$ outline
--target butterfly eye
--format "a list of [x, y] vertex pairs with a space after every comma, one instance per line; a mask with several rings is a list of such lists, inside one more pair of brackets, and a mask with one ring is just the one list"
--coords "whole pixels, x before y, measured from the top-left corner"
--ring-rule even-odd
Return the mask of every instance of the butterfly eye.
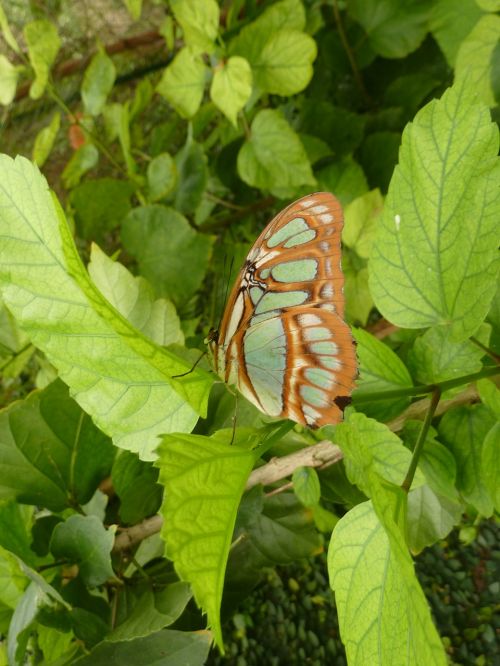
[[342, 208], [336, 198], [329, 193], [316, 193], [300, 199], [278, 214], [267, 226], [253, 245], [234, 285], [227, 303], [219, 333], [211, 331], [206, 340], [214, 346], [214, 360], [217, 372], [228, 383], [236, 385], [240, 392], [266, 414], [290, 419], [313, 428], [339, 422], [350, 398], [357, 372], [355, 349], [349, 328], [344, 319], [343, 274], [341, 268], [341, 232], [343, 224]]

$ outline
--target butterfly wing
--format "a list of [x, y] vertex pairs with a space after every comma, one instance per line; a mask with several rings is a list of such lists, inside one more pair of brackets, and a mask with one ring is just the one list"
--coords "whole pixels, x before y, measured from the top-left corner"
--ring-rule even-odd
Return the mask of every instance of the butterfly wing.
[[352, 390], [357, 372], [355, 352], [349, 328], [343, 320], [344, 306], [340, 240], [343, 219], [340, 204], [330, 193], [316, 193], [296, 201], [275, 217], [263, 231], [250, 251], [230, 295], [214, 350], [216, 369], [227, 382], [233, 384], [263, 412], [315, 427], [341, 421], [343, 408]]

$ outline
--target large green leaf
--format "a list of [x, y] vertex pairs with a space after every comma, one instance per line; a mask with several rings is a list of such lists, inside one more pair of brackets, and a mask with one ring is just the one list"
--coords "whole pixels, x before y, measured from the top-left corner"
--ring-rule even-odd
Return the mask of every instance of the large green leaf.
[[20, 502], [43, 506], [58, 511], [73, 503], [84, 504], [90, 500], [98, 485], [109, 472], [114, 455], [114, 449], [109, 439], [95, 427], [91, 420], [69, 396], [67, 388], [62, 382], [56, 381], [42, 391], [35, 392], [23, 401], [15, 402], [0, 414], [0, 498], [15, 498]]
[[446, 537], [455, 525], [459, 524], [463, 511], [463, 504], [438, 494], [429, 485], [424, 485], [418, 488], [412, 489], [408, 497], [407, 520], [407, 537], [409, 546], [413, 553], [418, 553], [427, 547]]
[[403, 4], [398, 0], [350, 0], [348, 10], [352, 17], [362, 25], [368, 36], [369, 42], [376, 53], [387, 58], [402, 58], [418, 48], [424, 39], [427, 32], [427, 25], [431, 4], [431, 0], [409, 0]]
[[465, 80], [473, 84], [479, 96], [489, 107], [496, 106], [495, 94], [492, 88], [493, 64], [493, 58], [500, 40], [500, 16], [493, 14], [482, 16], [463, 42], [457, 54], [455, 66], [456, 81]]
[[175, 17], [182, 27], [184, 34], [184, 42], [196, 52], [206, 52], [211, 53], [215, 47], [214, 43], [217, 36], [219, 24], [219, 6], [215, 0], [171, 0], [170, 4]]
[[273, 192], [282, 188], [295, 188], [305, 185], [315, 185], [315, 181], [303, 146], [298, 136], [279, 112], [271, 109], [265, 109], [258, 112], [253, 121], [249, 140], [242, 147], [238, 155], [237, 166], [240, 177], [249, 185]]
[[[409, 387], [413, 385], [410, 374], [401, 359], [385, 344], [363, 329], [353, 329], [353, 334], [357, 344], [356, 352], [359, 360], [360, 368], [360, 376], [356, 383], [357, 387], [354, 394], [354, 400], [362, 395], [368, 398], [371, 393], [386, 391]], [[409, 404], [409, 398], [403, 397], [383, 400], [364, 401], [360, 408], [367, 414], [382, 420], [387, 420], [399, 413]]]
[[439, 432], [441, 438], [454, 455], [457, 465], [457, 486], [466, 502], [472, 504], [483, 516], [490, 516], [493, 512], [493, 502], [483, 475], [482, 459], [485, 439], [496, 420], [490, 411], [482, 404], [470, 406], [461, 406], [447, 412], [440, 421]]
[[162, 78], [157, 87], [157, 91], [171, 104], [182, 117], [190, 119], [198, 110], [202, 100], [207, 69], [199, 55], [185, 46], [176, 56], [172, 62], [164, 71]]
[[141, 274], [154, 284], [157, 293], [169, 297], [178, 305], [184, 304], [200, 287], [206, 271], [211, 252], [212, 238], [195, 231], [184, 217], [172, 208], [160, 205], [151, 205], [133, 209], [126, 218], [122, 226], [122, 241], [128, 252], [138, 260]]
[[112, 60], [102, 48], [93, 57], [84, 74], [81, 90], [82, 99], [85, 110], [88, 114], [95, 116], [99, 115], [105, 106], [106, 100], [113, 87], [116, 75], [116, 70]]
[[56, 559], [64, 559], [72, 563], [78, 564], [80, 574], [88, 587], [95, 587], [102, 584], [107, 580], [115, 577], [111, 564], [111, 551], [113, 546], [115, 528], [107, 530], [99, 519], [94, 516], [73, 515], [65, 521], [55, 526], [50, 543], [50, 550]]
[[50, 69], [56, 58], [60, 45], [60, 39], [54, 25], [50, 22], [44, 19], [40, 19], [26, 24], [23, 30], [24, 35], [28, 48], [28, 55], [35, 74], [35, 79], [32, 83], [30, 89], [30, 97], [37, 100], [43, 93], [47, 84]]
[[170, 435], [165, 437], [158, 450], [159, 457], [160, 479], [166, 489], [161, 512], [164, 518], [162, 532], [167, 548], [167, 556], [173, 560], [177, 572], [182, 579], [190, 582], [198, 605], [207, 613], [208, 622], [214, 633], [216, 643], [222, 647], [222, 636], [219, 616], [227, 557], [229, 553], [238, 506], [249, 474], [254, 462], [254, 453], [234, 445], [230, 446], [226, 439], [214, 436], [210, 438], [194, 435]]
[[370, 501], [357, 506], [346, 514], [337, 524], [333, 532], [328, 555], [328, 566], [331, 583], [334, 590], [340, 625], [340, 630], [350, 666], [399, 666], [403, 663], [407, 666], [445, 666], [447, 662], [443, 646], [432, 622], [427, 602], [415, 576], [413, 563], [397, 525], [388, 517], [382, 525]]
[[377, 306], [384, 316], [399, 326], [413, 328], [437, 325], [448, 328], [452, 340], [459, 341], [471, 335], [485, 318], [496, 288], [498, 217], [500, 213], [498, 142], [498, 128], [491, 122], [488, 108], [476, 100], [473, 89], [462, 83], [448, 90], [440, 100], [434, 100], [421, 110], [404, 132], [399, 164], [392, 179], [370, 262], [371, 289]]
[[134, 329], [101, 295], [91, 281], [82, 264], [59, 206], [50, 193], [45, 180], [34, 166], [25, 159], [2, 156], [0, 160], [0, 233], [5, 240], [0, 246], [0, 286], [5, 303], [34, 342], [58, 369], [61, 377], [69, 385], [76, 400], [92, 417], [103, 431], [113, 436], [118, 446], [140, 452], [141, 456], [152, 459], [158, 433], [190, 430], [206, 406], [207, 394], [211, 381], [206, 373], [194, 372], [181, 381], [171, 378], [190, 369], [189, 365], [167, 350], [158, 346]]

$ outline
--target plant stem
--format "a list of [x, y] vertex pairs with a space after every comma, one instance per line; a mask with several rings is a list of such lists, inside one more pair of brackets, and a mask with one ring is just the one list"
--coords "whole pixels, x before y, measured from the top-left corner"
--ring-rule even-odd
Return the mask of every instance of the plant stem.
[[473, 336], [471, 336], [470, 341], [472, 342], [481, 349], [497, 363], [500, 363], [500, 355], [497, 354], [490, 349], [479, 341], [478, 339]]
[[423, 395], [434, 392], [437, 387], [442, 392], [452, 388], [473, 382], [479, 379], [500, 374], [500, 366], [486, 366], [476, 373], [462, 376], [453, 379], [426, 385], [407, 387], [402, 387], [399, 389], [371, 393], [365, 392], [354, 393], [353, 398], [353, 402], [357, 405], [382, 400], [407, 396], [416, 396]]
[[406, 477], [400, 487], [407, 493], [409, 492], [416, 470], [419, 458], [421, 454], [430, 425], [441, 396], [441, 389], [437, 386], [433, 392], [430, 405], [423, 424], [422, 425], [417, 442], [414, 449], [411, 461]]

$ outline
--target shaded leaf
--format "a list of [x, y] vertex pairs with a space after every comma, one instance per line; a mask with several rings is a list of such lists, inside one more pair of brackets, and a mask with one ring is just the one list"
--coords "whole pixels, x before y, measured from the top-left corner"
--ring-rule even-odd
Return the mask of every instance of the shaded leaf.
[[106, 530], [101, 522], [94, 516], [73, 515], [65, 521], [59, 524], [54, 528], [50, 544], [50, 549], [55, 558], [62, 558], [78, 565], [81, 576], [89, 587], [95, 587], [102, 584], [107, 580], [114, 577], [110, 555], [114, 540], [114, 530]]
[[114, 489], [120, 500], [119, 516], [124, 523], [133, 524], [139, 523], [143, 519], [156, 513], [161, 505], [163, 491], [161, 486], [156, 483], [158, 476], [158, 470], [152, 467], [150, 463], [143, 462], [134, 454], [124, 451], [115, 460], [111, 474]]
[[16, 93], [18, 76], [19, 76], [19, 72], [18, 68], [11, 64], [9, 60], [2, 54], [0, 54], [0, 104], [7, 106], [13, 101]]
[[73, 189], [70, 195], [70, 201], [74, 211], [75, 221], [78, 232], [83, 238], [99, 242], [103, 240], [106, 234], [118, 226], [131, 208], [130, 198], [135, 190], [129, 181], [122, 181], [110, 178], [99, 178], [85, 181]]
[[462, 0], [460, 6], [460, 11], [457, 12], [457, 6], [455, 0], [436, 0], [432, 8], [430, 16], [430, 29], [446, 58], [450, 67], [454, 67], [456, 57], [459, 47], [482, 15], [481, 11], [476, 0]]
[[109, 472], [114, 455], [114, 450], [109, 439], [95, 427], [91, 420], [69, 396], [67, 387], [57, 380], [42, 391], [35, 392], [22, 402], [15, 402], [0, 414], [0, 497], [12, 497], [21, 502], [44, 506], [55, 511], [61, 510], [73, 502], [84, 504], [89, 500], [100, 482]]
[[[159, 205], [138, 207], [130, 212], [122, 226], [122, 237], [123, 243], [128, 252], [138, 260], [141, 274], [155, 285], [156, 291], [171, 298], [176, 304], [182, 304], [201, 286], [211, 252], [212, 239], [195, 231], [184, 217], [171, 208]], [[180, 275], [184, 276], [182, 282], [178, 281]], [[187, 265], [190, 269], [186, 270]]]
[[217, 36], [219, 23], [219, 8], [216, 0], [171, 0], [171, 6], [175, 17], [183, 29], [185, 43], [196, 52], [206, 52], [211, 53], [215, 47], [214, 42]]
[[35, 138], [33, 150], [33, 160], [37, 165], [38, 167], [42, 167], [51, 152], [56, 137], [60, 127], [60, 113], [56, 113], [52, 118], [50, 124], [38, 132]]
[[82, 176], [96, 166], [99, 158], [99, 153], [96, 147], [90, 143], [86, 143], [80, 147], [75, 151], [66, 165], [61, 175], [62, 181], [66, 189], [70, 189], [76, 186], [79, 182]]
[[147, 175], [149, 199], [154, 202], [167, 196], [173, 191], [176, 186], [177, 180], [177, 168], [175, 162], [169, 153], [161, 153], [153, 158], [148, 165], [147, 171]]
[[[367, 397], [372, 393], [386, 391], [404, 387], [409, 387], [413, 385], [410, 374], [401, 359], [385, 344], [363, 329], [353, 329], [353, 335], [357, 343], [356, 352], [359, 360], [360, 376], [356, 383], [356, 387], [353, 398], [355, 402], [357, 396], [363, 395]], [[409, 403], [409, 397], [393, 398], [386, 400], [375, 400], [371, 402], [364, 402], [360, 407], [367, 415], [375, 417], [381, 420], [388, 420], [402, 411]]]
[[484, 439], [481, 456], [482, 478], [483, 482], [491, 497], [495, 510], [500, 512], [500, 423], [496, 422], [487, 433]]
[[307, 507], [311, 507], [318, 504], [320, 499], [320, 484], [317, 472], [314, 468], [308, 467], [301, 467], [295, 469], [292, 476], [293, 490], [302, 504]]
[[238, 155], [237, 166], [240, 177], [249, 185], [273, 192], [280, 188], [295, 188], [305, 185], [314, 185], [315, 181], [304, 149], [299, 138], [279, 112], [271, 109], [266, 109], [258, 112], [252, 123], [250, 139], [242, 146]]
[[174, 206], [177, 211], [186, 214], [193, 213], [200, 203], [207, 184], [208, 176], [207, 159], [201, 145], [193, 141], [189, 135], [186, 143], [176, 155], [175, 160], [178, 176], [178, 183], [174, 199]]
[[377, 219], [381, 212], [383, 207], [383, 199], [379, 190], [377, 189], [366, 193], [350, 202], [346, 207], [344, 213], [345, 222], [342, 232], [342, 242], [348, 247], [352, 248], [359, 257], [369, 258], [375, 235]]
[[407, 536], [409, 546], [413, 553], [418, 553], [427, 547], [446, 537], [456, 524], [460, 522], [463, 511], [463, 506], [460, 502], [452, 500], [435, 492], [429, 485], [425, 485], [411, 490], [408, 496], [407, 521]]

